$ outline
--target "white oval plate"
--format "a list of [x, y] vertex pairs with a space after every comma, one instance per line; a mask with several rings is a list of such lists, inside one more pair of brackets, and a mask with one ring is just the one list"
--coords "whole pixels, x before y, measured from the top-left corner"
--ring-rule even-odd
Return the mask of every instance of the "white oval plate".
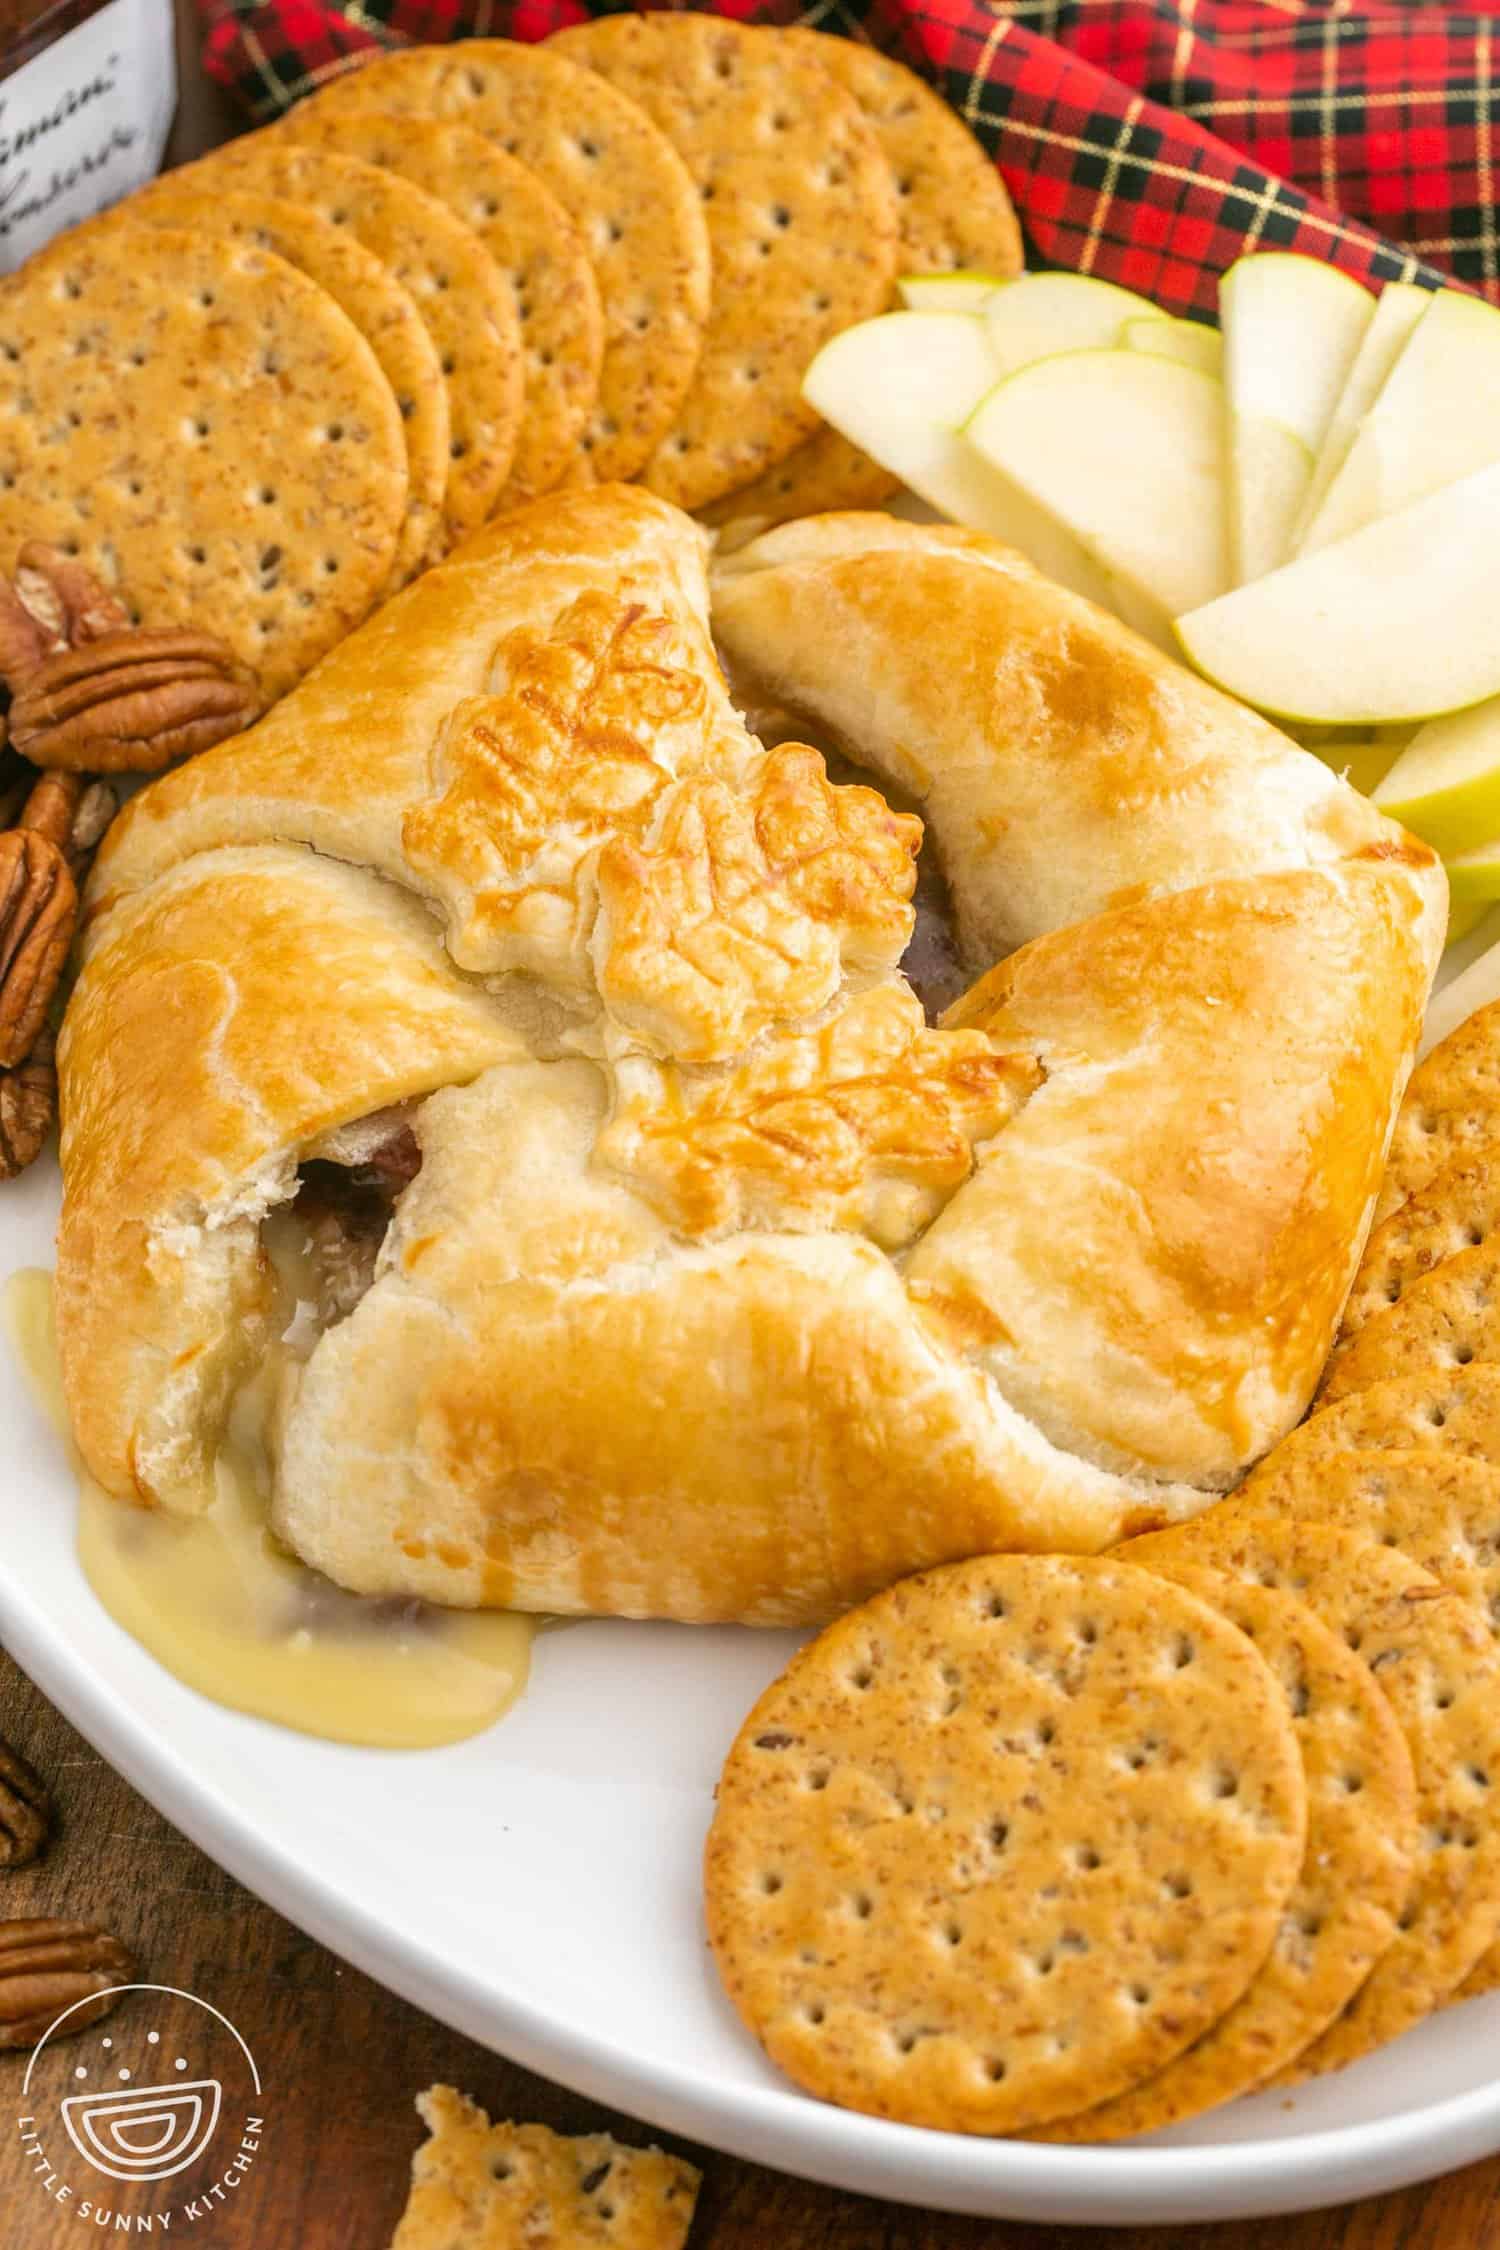
[[[789, 1635], [601, 1623], [542, 1638], [529, 1696], [491, 1733], [441, 1752], [382, 1753], [317, 1742], [220, 1708], [175, 1682], [106, 1616], [87, 1587], [72, 1551], [76, 1497], [64, 1449], [31, 1401], [9, 1351], [0, 1346], [5, 1561], [0, 1573], [0, 1639], [100, 1753], [198, 1845], [305, 1930], [416, 2004], [525, 2065], [650, 2122], [753, 2160], [852, 2190], [965, 2213], [1079, 2224], [1221, 2219], [1327, 2205], [1398, 2186], [1500, 2149], [1500, 1996], [1444, 2013], [1371, 2061], [1293, 2098], [1266, 2095], [1131, 2148], [1075, 2150], [938, 2135], [846, 2114], [797, 2094], [766, 2065], [720, 1995], [701, 1929], [697, 1867], [718, 1765], [745, 1710], [794, 1645]], [[57, 1178], [50, 1164], [2, 1192], [0, 1270], [50, 1261]]]

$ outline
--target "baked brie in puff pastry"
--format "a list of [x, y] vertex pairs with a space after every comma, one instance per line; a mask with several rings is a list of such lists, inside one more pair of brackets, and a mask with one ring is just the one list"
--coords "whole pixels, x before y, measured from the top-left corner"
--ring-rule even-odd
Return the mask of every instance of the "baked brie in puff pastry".
[[[611, 486], [544, 500], [497, 522], [389, 605], [253, 729], [149, 787], [118, 822], [93, 878], [86, 958], [61, 1039], [65, 1195], [56, 1297], [67, 1395], [88, 1466], [122, 1500], [202, 1511], [234, 1389], [273, 1347], [286, 1355], [273, 1443], [275, 1530], [347, 1588], [455, 1604], [786, 1624], [821, 1619], [911, 1569], [993, 1548], [1090, 1550], [1205, 1507], [1300, 1417], [1324, 1360], [1366, 1230], [1445, 926], [1446, 884], [1434, 856], [1293, 743], [983, 537], [860, 514], [804, 519], [727, 557], [712, 590], [699, 528], [644, 490]], [[932, 1026], [903, 973], [922, 825], [950, 888], [970, 989]], [[266, 1251], [267, 1222], [289, 1204], [305, 1215], [333, 1279], [289, 1317]], [[921, 816], [826, 773], [834, 749]]]

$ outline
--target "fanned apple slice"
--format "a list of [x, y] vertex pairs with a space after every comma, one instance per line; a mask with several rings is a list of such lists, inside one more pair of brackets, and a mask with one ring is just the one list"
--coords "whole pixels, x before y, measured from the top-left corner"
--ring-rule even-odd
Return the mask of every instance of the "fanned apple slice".
[[1460, 905], [1475, 902], [1500, 902], [1500, 835], [1445, 859], [1452, 901]]
[[1300, 551], [1305, 535], [1350, 450], [1361, 423], [1371, 411], [1418, 321], [1433, 303], [1433, 293], [1405, 283], [1389, 283], [1382, 292], [1335, 407], [1313, 467], [1311, 479], [1293, 535], [1293, 551]]
[[1304, 746], [1363, 795], [1372, 795], [1400, 754], [1396, 748], [1377, 739], [1353, 740], [1342, 739], [1324, 744], [1309, 742]]
[[1226, 508], [1230, 582], [1239, 586], [1269, 574], [1289, 558], [1292, 530], [1312, 474], [1313, 454], [1291, 430], [1267, 420], [1249, 424], [1231, 417]]
[[1105, 576], [1106, 598], [1104, 605], [1109, 608], [1126, 624], [1170, 657], [1176, 658], [1180, 655], [1170, 615], [1145, 590], [1126, 577], [1107, 572]]
[[1125, 348], [1174, 359], [1212, 375], [1221, 374], [1223, 352], [1221, 332], [1197, 321], [1166, 316], [1128, 321], [1122, 328], [1119, 341]]
[[1500, 831], [1500, 702], [1499, 698], [1430, 722], [1400, 755], [1373, 795], [1378, 804], [1443, 855], [1460, 854]]
[[1104, 572], [1062, 525], [979, 457], [957, 432], [996, 381], [997, 367], [987, 322], [963, 313], [896, 312], [851, 327], [830, 342], [815, 358], [803, 383], [804, 396], [823, 418], [940, 513], [1015, 546], [1049, 577], [1107, 608], [1116, 606]]
[[1422, 1059], [1480, 1008], [1500, 999], [1500, 941], [1484, 949], [1432, 999], [1423, 1028], [1418, 1060]]
[[1289, 720], [1340, 725], [1384, 724], [1462, 710], [1500, 692], [1500, 605], [1494, 598], [1491, 557], [1500, 543], [1500, 463], [1480, 471], [1178, 619], [1177, 632], [1186, 655], [1211, 679], [1248, 703]]
[[978, 313], [1005, 283], [1007, 277], [971, 271], [951, 271], [900, 277], [897, 285], [904, 307], [914, 311]]
[[1446, 289], [1434, 295], [1397, 359], [1304, 536], [1300, 551], [1308, 556], [1500, 459], [1500, 311], [1479, 299]]
[[1148, 300], [1117, 285], [1071, 273], [1026, 274], [1002, 286], [984, 308], [1000, 376], [1007, 375], [1050, 355], [1115, 344], [1126, 321], [1161, 316]]
[[1235, 584], [1244, 584], [1280, 566], [1290, 555], [1294, 528], [1313, 473], [1314, 461], [1374, 311], [1374, 297], [1335, 267], [1302, 255], [1264, 251], [1242, 258], [1225, 273], [1220, 288], [1225, 393], [1230, 423], [1228, 512], [1231, 573]]
[[1085, 350], [1046, 359], [1004, 380], [984, 399], [966, 428], [975, 451], [1063, 524], [1101, 565], [1151, 606], [1173, 617], [1212, 601], [1226, 584], [1223, 514], [1223, 389], [1214, 378], [1171, 359], [1129, 350]]
[[[1450, 898], [1449, 918], [1444, 947], [1445, 953], [1459, 946], [1481, 929], [1495, 911], [1493, 902], [1483, 899], [1464, 900]], [[1487, 936], [1484, 941], [1486, 946], [1494, 940]]]
[[1494, 980], [1494, 990], [1475, 999], [1463, 1014], [1492, 997], [1500, 998], [1500, 905], [1479, 901], [1450, 905], [1450, 923], [1442, 989], [1432, 1001], [1424, 1031], [1418, 1060], [1463, 1018], [1460, 1014], [1434, 1035], [1431, 1026], [1439, 1011], [1446, 1007], [1448, 993], [1464, 982], [1485, 956], [1494, 953], [1490, 974]]

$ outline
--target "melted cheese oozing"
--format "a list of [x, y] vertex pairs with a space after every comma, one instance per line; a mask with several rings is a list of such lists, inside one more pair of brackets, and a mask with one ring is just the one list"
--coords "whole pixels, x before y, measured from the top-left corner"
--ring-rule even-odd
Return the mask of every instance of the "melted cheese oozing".
[[[385, 1748], [433, 1747], [465, 1739], [496, 1722], [526, 1688], [535, 1620], [511, 1614], [448, 1611], [413, 1601], [382, 1601], [348, 1595], [283, 1549], [269, 1528], [269, 1467], [263, 1439], [266, 1406], [279, 1371], [275, 1357], [240, 1397], [217, 1466], [218, 1500], [202, 1518], [186, 1520], [112, 1499], [81, 1470], [78, 1558], [93, 1590], [109, 1614], [178, 1679], [219, 1703], [328, 1740]], [[63, 1436], [68, 1430], [54, 1336], [50, 1274], [36, 1268], [13, 1275], [3, 1288], [4, 1320], [37, 1403]], [[285, 1282], [294, 1282], [291, 1253], [278, 1243], [276, 1262]]]

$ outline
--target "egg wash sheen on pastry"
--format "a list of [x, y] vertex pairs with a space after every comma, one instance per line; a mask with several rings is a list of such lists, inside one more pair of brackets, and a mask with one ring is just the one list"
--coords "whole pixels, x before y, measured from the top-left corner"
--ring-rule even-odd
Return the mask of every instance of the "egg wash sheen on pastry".
[[[217, 1501], [202, 1517], [186, 1521], [158, 1510], [123, 1508], [85, 1474], [80, 1477], [78, 1555], [89, 1584], [109, 1615], [178, 1679], [222, 1704], [325, 1739], [380, 1748], [433, 1748], [469, 1737], [496, 1722], [526, 1689], [535, 1620], [508, 1612], [451, 1612], [419, 1601], [377, 1601], [346, 1594], [280, 1547], [268, 1528], [269, 1477], [262, 1432], [276, 1356], [242, 1392], [217, 1464]], [[11, 1275], [0, 1297], [6, 1330], [37, 1403], [61, 1432], [67, 1429], [56, 1351], [50, 1273], [32, 1268]], [[271, 1250], [285, 1280], [299, 1253], [291, 1228]]]

